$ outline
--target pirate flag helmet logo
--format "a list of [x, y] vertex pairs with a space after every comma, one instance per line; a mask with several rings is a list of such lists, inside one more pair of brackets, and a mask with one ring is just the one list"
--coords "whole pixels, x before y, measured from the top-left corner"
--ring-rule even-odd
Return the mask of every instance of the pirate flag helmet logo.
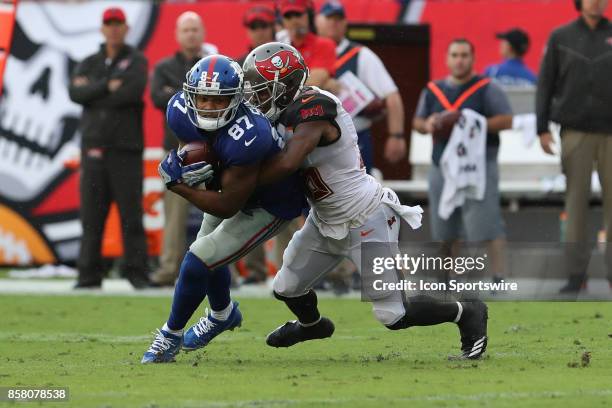
[[308, 77], [308, 69], [300, 53], [290, 45], [277, 42], [262, 45], [251, 51], [245, 60], [243, 67], [245, 78], [245, 94], [248, 101], [261, 109], [271, 121], [276, 121], [282, 112], [294, 99], [301, 90]]

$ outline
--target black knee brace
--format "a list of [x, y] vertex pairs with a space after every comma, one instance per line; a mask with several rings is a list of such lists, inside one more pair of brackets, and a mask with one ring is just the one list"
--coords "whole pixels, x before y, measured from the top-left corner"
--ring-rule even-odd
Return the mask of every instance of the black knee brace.
[[313, 323], [319, 320], [320, 316], [317, 306], [317, 295], [312, 289], [309, 292], [302, 296], [290, 298], [281, 295], [273, 291], [275, 297], [279, 300], [283, 301], [296, 316], [301, 323], [306, 324]]

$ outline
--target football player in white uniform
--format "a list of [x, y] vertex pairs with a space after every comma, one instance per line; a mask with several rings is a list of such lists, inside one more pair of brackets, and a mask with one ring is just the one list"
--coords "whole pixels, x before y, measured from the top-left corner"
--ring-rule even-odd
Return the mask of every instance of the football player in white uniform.
[[[335, 329], [332, 321], [320, 315], [313, 285], [345, 257], [349, 257], [361, 269], [362, 243], [386, 243], [382, 255], [392, 257], [399, 253], [398, 245], [401, 219], [415, 228], [420, 226], [422, 208], [402, 206], [393, 190], [383, 187], [365, 171], [357, 145], [357, 135], [351, 118], [334, 95], [314, 87], [303, 87], [309, 73], [303, 59], [295, 48], [283, 43], [269, 43], [252, 50], [244, 62], [245, 92], [251, 103], [259, 107], [271, 121], [286, 142], [284, 150], [262, 164], [258, 183], [265, 184], [274, 182], [301, 169], [307, 190], [311, 211], [303, 228], [294, 235], [284, 254], [282, 267], [273, 282], [274, 296], [285, 303], [298, 319], [286, 323], [268, 335], [267, 344], [274, 347], [288, 347], [302, 341], [330, 337]], [[481, 301], [444, 302], [423, 294], [406, 299], [403, 292], [393, 291], [370, 295], [375, 317], [389, 329], [395, 330], [454, 321], [460, 329], [462, 358], [477, 359], [485, 352], [487, 344], [487, 306]], [[360, 271], [364, 277], [373, 271]], [[398, 280], [393, 270], [393, 279]]]

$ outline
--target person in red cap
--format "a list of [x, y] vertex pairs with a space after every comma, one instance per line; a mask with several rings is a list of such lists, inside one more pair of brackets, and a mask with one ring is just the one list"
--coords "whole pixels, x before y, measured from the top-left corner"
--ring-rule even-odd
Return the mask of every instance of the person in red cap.
[[[319, 87], [336, 94], [340, 89], [337, 82], [334, 78], [335, 70], [334, 66], [336, 58], [335, 49], [335, 43], [331, 40], [317, 35], [314, 23], [314, 7], [311, 0], [276, 0], [277, 10], [281, 17], [282, 26], [287, 38], [281, 38], [283, 33], [277, 35], [278, 41], [288, 42], [300, 52], [309, 70], [309, 76], [305, 85]], [[292, 236], [301, 226], [302, 219], [296, 219], [276, 237], [276, 265], [282, 265], [283, 253]]]
[[[273, 9], [264, 5], [256, 5], [248, 10], [244, 15], [243, 22], [247, 32], [247, 36], [249, 40], [249, 51], [239, 58], [237, 62], [242, 66], [250, 51], [261, 45], [275, 41], [275, 27], [276, 17]], [[260, 245], [245, 256], [242, 260], [249, 274], [242, 283], [245, 284], [255, 284], [266, 281], [268, 272], [266, 258], [266, 254], [264, 246]]]
[[290, 44], [298, 50], [303, 57], [310, 71], [310, 75], [306, 85], [317, 86], [334, 92], [338, 90], [336, 83], [333, 79], [335, 72], [334, 65], [336, 58], [334, 41], [315, 35], [314, 20], [314, 8], [311, 0], [277, 0], [277, 8], [282, 18], [282, 26], [287, 32]]
[[[259, 46], [269, 42], [275, 41], [275, 30], [274, 26], [276, 18], [274, 10], [268, 6], [258, 5], [249, 9], [244, 16], [243, 23], [246, 28], [249, 41], [249, 51]], [[248, 54], [248, 52], [237, 60], [241, 67]]]
[[121, 271], [137, 289], [149, 286], [149, 280], [146, 273], [147, 263], [147, 246], [143, 223], [142, 193], [143, 181], [143, 95], [147, 81], [147, 60], [141, 52], [125, 43], [128, 27], [125, 14], [120, 8], [113, 7], [103, 11], [101, 31], [105, 39], [98, 52], [88, 57], [76, 66], [70, 83], [69, 94], [72, 101], [84, 106], [80, 126], [82, 137], [80, 196], [83, 233], [77, 265], [79, 272], [76, 288], [100, 288], [104, 271], [101, 254], [101, 245], [105, 222], [112, 201], [116, 202], [119, 208], [123, 238], [124, 254]]

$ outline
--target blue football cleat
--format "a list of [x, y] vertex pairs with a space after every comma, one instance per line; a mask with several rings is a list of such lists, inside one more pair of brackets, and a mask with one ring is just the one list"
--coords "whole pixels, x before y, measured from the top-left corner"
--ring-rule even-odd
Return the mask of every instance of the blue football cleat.
[[242, 314], [238, 308], [239, 302], [233, 302], [233, 308], [227, 320], [223, 321], [218, 320], [212, 317], [210, 313], [206, 309], [206, 316], [200, 318], [199, 322], [187, 330], [184, 335], [183, 348], [186, 351], [192, 351], [206, 346], [214, 338], [223, 332], [228, 330], [233, 331], [236, 327], [240, 327], [242, 323]]
[[162, 330], [157, 329], [154, 340], [149, 349], [145, 352], [141, 361], [142, 364], [157, 363], [166, 363], [175, 361], [175, 357], [179, 352], [181, 348], [182, 336], [177, 336]]

